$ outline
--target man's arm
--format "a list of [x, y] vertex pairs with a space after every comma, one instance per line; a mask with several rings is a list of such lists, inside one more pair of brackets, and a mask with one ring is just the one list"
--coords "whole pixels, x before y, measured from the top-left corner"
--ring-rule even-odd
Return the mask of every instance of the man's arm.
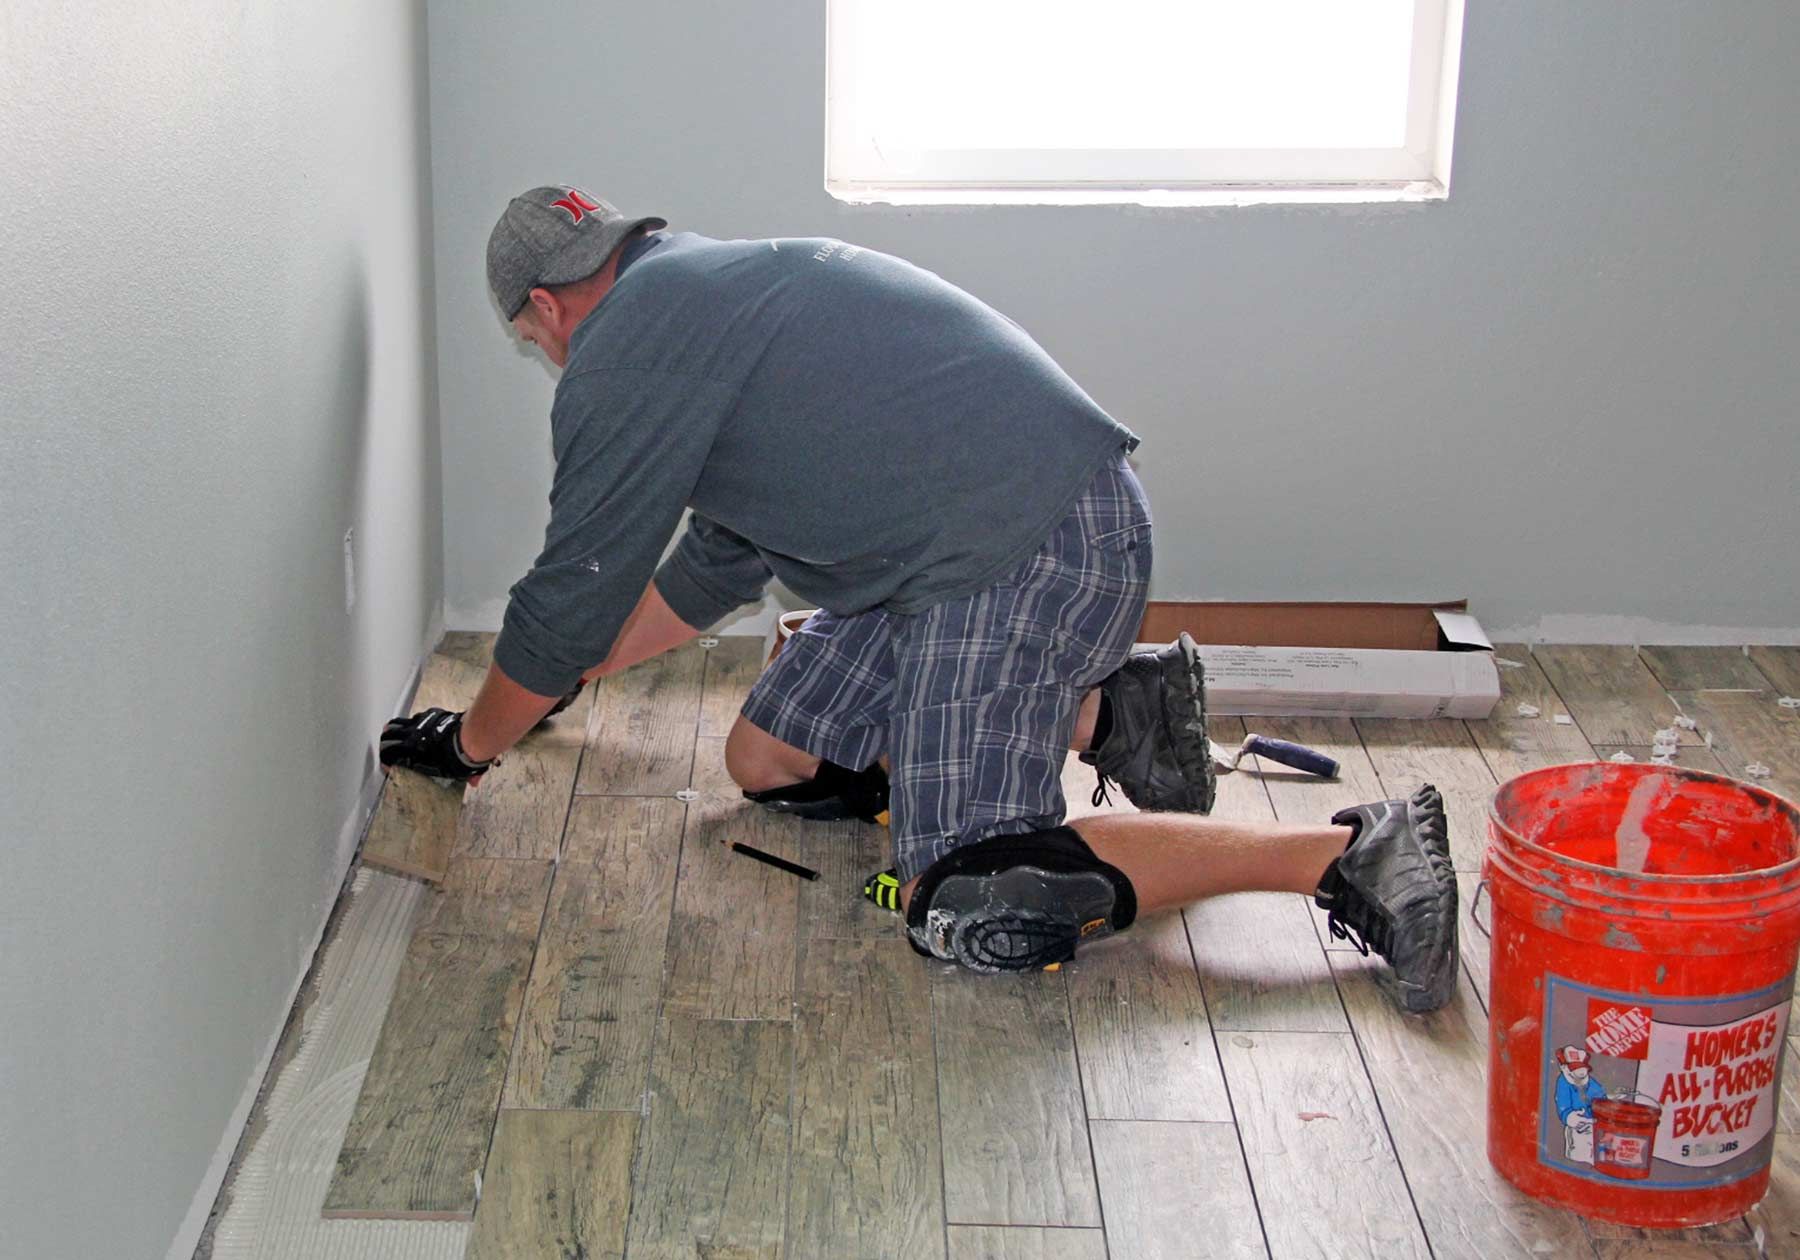
[[462, 751], [471, 761], [488, 761], [506, 751], [546, 715], [560, 697], [542, 696], [526, 689], [508, 677], [498, 664], [492, 664], [474, 702], [464, 715], [460, 735]]
[[606, 659], [583, 674], [583, 682], [617, 672], [680, 645], [700, 633], [698, 629], [686, 623], [672, 610], [652, 581], [626, 621]]
[[[513, 682], [497, 664], [491, 665], [478, 696], [464, 717], [461, 732], [462, 749], [471, 760], [485, 761], [507, 750], [543, 719], [558, 698], [539, 695]], [[614, 673], [682, 644], [700, 632], [677, 617], [652, 582], [646, 589], [624, 625], [605, 661], [584, 673], [583, 682]]]

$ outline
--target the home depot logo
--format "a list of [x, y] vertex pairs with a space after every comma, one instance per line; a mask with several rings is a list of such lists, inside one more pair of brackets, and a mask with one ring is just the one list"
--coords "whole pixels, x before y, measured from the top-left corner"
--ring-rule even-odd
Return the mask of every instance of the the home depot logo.
[[1614, 1058], [1644, 1060], [1648, 1053], [1652, 1020], [1650, 1008], [1636, 1005], [1624, 1005], [1605, 999], [1589, 998], [1586, 1045], [1591, 1053]]

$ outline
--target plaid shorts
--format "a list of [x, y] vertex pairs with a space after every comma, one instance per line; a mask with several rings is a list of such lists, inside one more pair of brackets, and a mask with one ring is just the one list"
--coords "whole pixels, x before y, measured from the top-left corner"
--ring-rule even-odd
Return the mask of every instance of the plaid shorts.
[[1134, 643], [1144, 611], [1152, 560], [1150, 515], [1143, 489], [1122, 454], [1102, 468], [1036, 553], [994, 585], [906, 616], [877, 608], [847, 617], [818, 612], [799, 629], [755, 685], [742, 711], [749, 721], [783, 742], [852, 769], [864, 769], [885, 752], [890, 758], [891, 826], [895, 861], [902, 881], [911, 880], [957, 844], [1058, 826], [1066, 814], [1060, 779], [1079, 705], [1088, 691], [1122, 664]]

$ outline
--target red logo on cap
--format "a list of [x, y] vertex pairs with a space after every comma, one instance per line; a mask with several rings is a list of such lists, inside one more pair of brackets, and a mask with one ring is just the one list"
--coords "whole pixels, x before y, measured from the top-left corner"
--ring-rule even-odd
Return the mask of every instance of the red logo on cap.
[[555, 200], [551, 204], [566, 211], [571, 217], [572, 223], [580, 224], [586, 212], [599, 210], [599, 205], [577, 189], [570, 189], [568, 197]]

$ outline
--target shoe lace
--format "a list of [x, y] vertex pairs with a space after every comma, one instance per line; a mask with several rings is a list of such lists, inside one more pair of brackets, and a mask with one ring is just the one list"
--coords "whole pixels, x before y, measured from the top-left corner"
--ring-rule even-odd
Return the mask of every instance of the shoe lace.
[[1334, 939], [1349, 941], [1364, 956], [1368, 956], [1372, 949], [1385, 958], [1390, 956], [1392, 944], [1392, 924], [1384, 917], [1374, 912], [1374, 908], [1351, 893], [1328, 911], [1328, 926], [1330, 934]]
[[1097, 808], [1106, 805], [1111, 806], [1112, 800], [1109, 791], [1109, 784], [1116, 785], [1116, 781], [1111, 779], [1103, 772], [1096, 770], [1097, 785], [1091, 797], [1091, 805]]

